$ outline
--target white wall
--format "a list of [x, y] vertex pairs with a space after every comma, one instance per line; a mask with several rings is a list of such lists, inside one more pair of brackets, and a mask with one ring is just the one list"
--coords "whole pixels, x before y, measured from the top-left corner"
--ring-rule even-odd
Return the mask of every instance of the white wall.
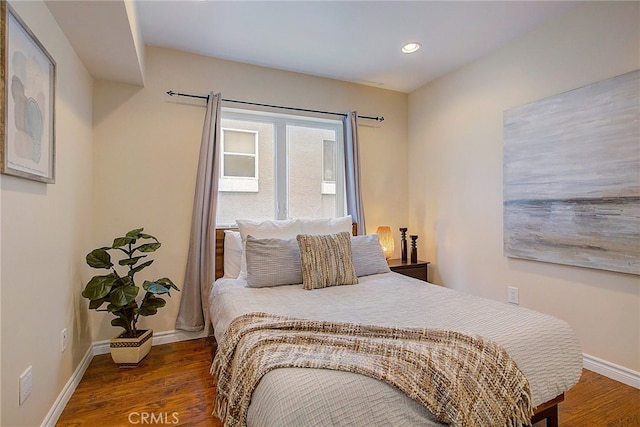
[[[97, 245], [108, 244], [115, 235], [143, 225], [149, 233], [157, 236], [164, 246], [154, 254], [156, 262], [145, 271], [150, 277], [168, 276], [182, 289], [187, 252], [197, 160], [204, 117], [204, 101], [167, 96], [165, 92], [171, 90], [195, 94], [207, 94], [211, 91], [220, 91], [225, 98], [340, 112], [352, 108], [365, 115], [384, 115], [385, 121], [379, 125], [370, 121], [362, 121], [359, 130], [361, 141], [362, 177], [365, 182], [363, 198], [367, 216], [368, 232], [375, 232], [377, 226], [384, 223], [397, 228], [405, 224], [407, 217], [407, 95], [403, 93], [217, 59], [166, 49], [147, 47], [145, 87], [141, 88], [112, 82], [97, 81], [94, 87], [94, 167], [95, 197], [94, 210]], [[150, 327], [159, 332], [173, 329], [181, 293], [173, 293], [167, 304], [155, 317], [141, 319], [141, 327]], [[110, 318], [102, 313], [91, 312], [93, 340], [108, 339], [116, 333], [109, 323]]]
[[[80, 300], [84, 270], [84, 255], [91, 244], [92, 166], [91, 104], [92, 80], [43, 2], [11, 2], [17, 12], [57, 62], [56, 108], [56, 184], [45, 184], [4, 175], [0, 175], [1, 220], [0, 257], [2, 297], [0, 301], [2, 352], [1, 369], [2, 389], [1, 426], [31, 426], [40, 424], [84, 355], [90, 343], [85, 302]], [[21, 407], [18, 403], [18, 377], [29, 366], [33, 366], [33, 393]], [[64, 354], [60, 350], [60, 332], [67, 327], [69, 344]]]
[[505, 47], [411, 93], [409, 97], [409, 225], [423, 236], [419, 248], [432, 263], [433, 280], [449, 287], [506, 302], [507, 286], [519, 286], [521, 305], [568, 320], [580, 339], [585, 353], [640, 372], [640, 281], [638, 276], [567, 266], [505, 258], [502, 252], [502, 118], [505, 110], [640, 68], [639, 2], [590, 2], [516, 40]]

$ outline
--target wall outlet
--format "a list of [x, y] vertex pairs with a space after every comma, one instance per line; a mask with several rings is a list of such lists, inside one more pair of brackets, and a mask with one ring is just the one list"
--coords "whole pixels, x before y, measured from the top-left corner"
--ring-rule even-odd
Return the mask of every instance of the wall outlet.
[[30, 366], [19, 376], [19, 403], [21, 406], [31, 393], [33, 382], [33, 373], [32, 366]]
[[67, 346], [67, 339], [68, 337], [67, 330], [65, 327], [61, 332], [61, 352], [63, 352], [66, 350]]
[[516, 287], [510, 287], [512, 286], [508, 287], [508, 302], [514, 304], [519, 304], [519, 289]]

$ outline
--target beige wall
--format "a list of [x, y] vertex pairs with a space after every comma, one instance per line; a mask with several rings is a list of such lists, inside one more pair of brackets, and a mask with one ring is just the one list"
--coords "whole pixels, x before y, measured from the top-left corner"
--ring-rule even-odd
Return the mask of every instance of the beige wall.
[[506, 302], [507, 286], [519, 287], [521, 305], [557, 316], [569, 322], [581, 340], [583, 352], [636, 371], [640, 371], [640, 282], [638, 276], [530, 261], [505, 258], [502, 253], [502, 120], [504, 110], [640, 68], [639, 2], [614, 4], [595, 2], [579, 7], [565, 16], [548, 23], [497, 51], [410, 94], [409, 99], [409, 223], [422, 237], [419, 247], [432, 262], [433, 280], [449, 287]]
[[[361, 114], [386, 116], [383, 124], [363, 121], [360, 128], [364, 201], [370, 234], [382, 223], [396, 229], [407, 224], [411, 234], [419, 234], [420, 258], [432, 260], [431, 279], [453, 288], [505, 301], [507, 285], [519, 286], [521, 305], [567, 319], [580, 337], [585, 353], [640, 371], [640, 296], [637, 276], [505, 258], [502, 254], [502, 112], [507, 109], [639, 68], [638, 2], [619, 5], [592, 2], [479, 60], [410, 94], [269, 69], [159, 48], [146, 47], [144, 88], [104, 81], [93, 82], [42, 2], [15, 2], [15, 8], [55, 58], [58, 64], [56, 112], [57, 156], [57, 182], [51, 186], [0, 174], [0, 231], [1, 425], [40, 425], [91, 343], [116, 335], [109, 316], [86, 310], [87, 302], [78, 295], [91, 274], [82, 259], [92, 247], [110, 243], [113, 236], [142, 225], [164, 243], [148, 273], [152, 276], [168, 275], [182, 288], [187, 249], [197, 157], [204, 113], [203, 102], [165, 96], [167, 89], [203, 94], [215, 89], [228, 98], [337, 111], [356, 108]], [[158, 332], [173, 330], [180, 293], [156, 316], [141, 321]], [[34, 392], [24, 405], [18, 406], [18, 377], [30, 364], [34, 370]], [[59, 349], [61, 329], [69, 329], [69, 348], [62, 354]], [[396, 257], [400, 252], [396, 231]]]
[[[2, 400], [0, 424], [4, 426], [29, 426], [40, 425], [90, 345], [86, 307], [79, 297], [85, 273], [84, 255], [91, 244], [92, 162], [91, 110], [92, 80], [45, 5], [39, 2], [12, 2], [15, 9], [57, 62], [56, 124], [56, 184], [45, 184], [0, 174], [1, 220], [1, 320], [2, 358], [1, 362]], [[18, 377], [29, 366], [33, 366], [33, 393], [21, 407], [18, 403]], [[68, 331], [69, 346], [63, 354], [60, 350], [60, 333], [65, 327]]]
[[[407, 95], [403, 93], [221, 60], [167, 49], [147, 47], [145, 88], [97, 80], [94, 86], [94, 211], [97, 244], [110, 243], [113, 236], [142, 225], [164, 244], [156, 254], [156, 262], [146, 270], [150, 277], [166, 275], [182, 288], [187, 251], [197, 159], [204, 115], [203, 101], [168, 96], [164, 93], [169, 90], [206, 95], [210, 90], [222, 92], [224, 98], [333, 111], [357, 110], [365, 115], [383, 115], [386, 119], [381, 125], [366, 120], [359, 129], [361, 141], [363, 192], [369, 232], [375, 232], [376, 226], [385, 223], [396, 229], [407, 222]], [[173, 330], [180, 294], [176, 293], [158, 315], [142, 320], [142, 326], [150, 326], [156, 331]], [[109, 339], [114, 333], [107, 316], [92, 311], [92, 340]]]

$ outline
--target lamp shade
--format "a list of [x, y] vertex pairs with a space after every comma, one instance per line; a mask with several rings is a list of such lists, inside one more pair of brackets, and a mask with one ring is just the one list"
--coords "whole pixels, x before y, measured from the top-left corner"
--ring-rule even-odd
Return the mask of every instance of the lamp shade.
[[385, 258], [388, 259], [393, 255], [394, 251], [394, 241], [390, 226], [378, 226], [376, 233], [379, 237], [380, 244], [382, 248]]

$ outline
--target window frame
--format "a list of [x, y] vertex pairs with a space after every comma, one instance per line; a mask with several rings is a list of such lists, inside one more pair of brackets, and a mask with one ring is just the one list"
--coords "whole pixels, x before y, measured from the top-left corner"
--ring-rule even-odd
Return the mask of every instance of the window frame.
[[[268, 111], [222, 107], [221, 118], [225, 119], [251, 121], [272, 124], [274, 132], [274, 164], [275, 176], [274, 214], [273, 218], [279, 220], [289, 218], [289, 161], [288, 156], [289, 146], [287, 126], [303, 126], [331, 130], [335, 131], [335, 150], [336, 160], [335, 167], [336, 179], [333, 183], [333, 192], [325, 192], [321, 190], [321, 194], [336, 195], [334, 217], [343, 216], [346, 211], [345, 173], [344, 160], [343, 122], [339, 119], [329, 119], [323, 116], [299, 115], [285, 114]], [[259, 161], [257, 158], [256, 163], [256, 175], [258, 175], [258, 166]], [[259, 145], [256, 145], [256, 159], [259, 153]], [[324, 164], [324, 152], [320, 163]], [[256, 136], [256, 144], [259, 144], [258, 136]], [[258, 176], [255, 180], [257, 186]]]

